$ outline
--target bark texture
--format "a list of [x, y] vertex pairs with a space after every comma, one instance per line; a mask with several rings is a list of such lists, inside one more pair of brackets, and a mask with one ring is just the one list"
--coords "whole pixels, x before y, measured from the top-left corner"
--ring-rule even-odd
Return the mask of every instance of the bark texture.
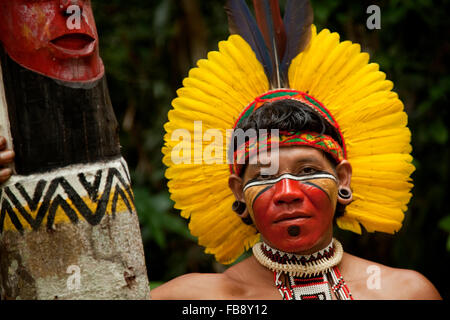
[[2, 299], [147, 299], [149, 295], [149, 290], [145, 264], [143, 259], [142, 242], [138, 228], [137, 214], [120, 214], [115, 217], [107, 216], [95, 227], [84, 221], [75, 224], [63, 223], [55, 225], [51, 231], [44, 226], [35, 231], [28, 231], [23, 234], [13, 231], [7, 231], [3, 233], [0, 242], [0, 282]]
[[118, 124], [111, 103], [105, 77], [93, 84], [70, 84], [57, 81], [21, 67], [6, 54], [2, 54], [2, 64], [4, 85], [10, 124], [16, 156], [15, 167], [17, 173], [22, 175], [43, 172], [75, 163], [88, 163], [120, 156], [120, 146], [118, 138]]

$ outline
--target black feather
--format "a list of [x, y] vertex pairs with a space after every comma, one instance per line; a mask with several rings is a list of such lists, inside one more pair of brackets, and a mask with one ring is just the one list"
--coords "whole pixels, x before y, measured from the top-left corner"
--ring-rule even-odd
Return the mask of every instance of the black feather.
[[292, 60], [301, 52], [305, 49], [309, 42], [311, 37], [311, 26], [313, 22], [313, 11], [309, 0], [287, 0], [286, 6], [285, 8], [284, 23], [286, 34], [286, 48], [284, 56], [281, 63], [280, 70], [281, 76], [285, 83], [288, 84], [288, 70]]
[[253, 0], [257, 23], [261, 31], [268, 49], [272, 64], [273, 73], [272, 78], [269, 79], [271, 88], [278, 88], [282, 87], [279, 69], [283, 52], [280, 52], [279, 47], [283, 46], [282, 50], [284, 51], [285, 44], [280, 43], [280, 35], [276, 33], [275, 26], [277, 22], [281, 24], [281, 26], [276, 26], [284, 29], [282, 25], [283, 23], [281, 19], [279, 5], [277, 0], [273, 1], [265, 0]]
[[268, 79], [272, 79], [273, 71], [272, 63], [267, 46], [255, 20], [246, 3], [245, 0], [227, 0], [225, 8], [228, 18], [229, 30], [231, 34], [239, 34], [249, 44], [255, 53], [257, 58], [263, 66]]

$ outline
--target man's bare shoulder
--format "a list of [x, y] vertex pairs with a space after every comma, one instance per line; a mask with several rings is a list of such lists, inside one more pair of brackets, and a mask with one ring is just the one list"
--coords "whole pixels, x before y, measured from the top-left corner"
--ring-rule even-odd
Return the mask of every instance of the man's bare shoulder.
[[395, 299], [422, 300], [441, 300], [442, 298], [439, 293], [435, 287], [425, 276], [418, 272], [413, 270], [401, 269], [394, 269], [391, 275], [392, 282], [396, 286], [392, 288], [392, 292], [397, 293], [392, 297]]
[[156, 288], [151, 291], [151, 298], [157, 300], [194, 300], [199, 299], [203, 300], [216, 299], [226, 299], [227, 292], [230, 290], [230, 283], [224, 274], [211, 274], [192, 273], [180, 276], [169, 281]]
[[344, 258], [341, 264], [341, 268], [344, 278], [353, 294], [356, 299], [413, 300], [438, 299], [442, 299], [436, 288], [428, 279], [418, 272], [406, 269], [394, 268], [348, 254], [345, 254]]
[[152, 290], [151, 295], [151, 299], [175, 300], [179, 299], [188, 300], [193, 299], [209, 300], [258, 299], [279, 299], [280, 295], [273, 283], [271, 272], [264, 268], [252, 257], [250, 257], [228, 268], [224, 273], [214, 274], [207, 274], [193, 273], [184, 275], [176, 278]]

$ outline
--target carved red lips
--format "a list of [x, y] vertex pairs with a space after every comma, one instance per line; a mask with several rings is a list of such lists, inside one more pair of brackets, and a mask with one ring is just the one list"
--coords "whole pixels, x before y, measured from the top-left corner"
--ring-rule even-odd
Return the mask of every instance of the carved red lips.
[[96, 41], [94, 38], [87, 34], [77, 33], [73, 33], [71, 34], [67, 34], [56, 38], [50, 41], [50, 43], [53, 48], [66, 55], [74, 57], [74, 58], [87, 56], [93, 53], [95, 49]]

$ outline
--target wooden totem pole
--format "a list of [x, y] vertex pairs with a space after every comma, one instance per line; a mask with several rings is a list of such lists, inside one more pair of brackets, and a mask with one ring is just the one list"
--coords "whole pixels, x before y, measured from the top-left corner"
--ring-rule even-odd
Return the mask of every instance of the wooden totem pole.
[[5, 136], [16, 157], [12, 168], [14, 175], [0, 187], [0, 287], [2, 299], [147, 299], [150, 295], [139, 224], [134, 204], [130, 178], [126, 162], [121, 156], [118, 135], [118, 126], [111, 104], [104, 74], [104, 66], [99, 55], [98, 38], [90, 1], [64, 0], [35, 1], [21, 0], [0, 0], [0, 66], [0, 135]]

